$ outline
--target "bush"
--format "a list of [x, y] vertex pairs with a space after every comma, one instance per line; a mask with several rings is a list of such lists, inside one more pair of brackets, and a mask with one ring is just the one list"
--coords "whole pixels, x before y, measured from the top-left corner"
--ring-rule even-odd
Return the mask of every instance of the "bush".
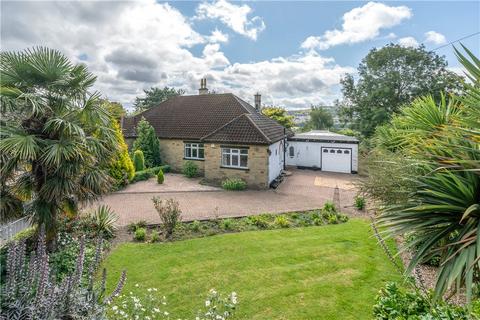
[[234, 229], [235, 221], [232, 219], [223, 219], [220, 224], [221, 228], [224, 230], [232, 230]]
[[267, 229], [269, 226], [269, 224], [265, 216], [264, 215], [261, 215], [257, 216], [251, 216], [247, 217], [247, 222], [251, 225], [253, 225], [261, 229]]
[[332, 202], [328, 201], [324, 203], [324, 205], [322, 210], [325, 212], [334, 212], [332, 213], [336, 212], [336, 208], [334, 204]]
[[127, 230], [130, 232], [134, 232], [139, 228], [146, 228], [147, 224], [148, 223], [144, 220], [141, 220], [135, 223], [131, 223], [127, 226]]
[[165, 234], [166, 238], [170, 238], [172, 235], [177, 224], [181, 219], [181, 211], [179, 207], [179, 203], [173, 199], [162, 200], [155, 196], [152, 200], [155, 208], [160, 218], [161, 222], [161, 226]]
[[[0, 310], [2, 310], [2, 319], [105, 319], [105, 310], [115, 296], [121, 292], [126, 278], [125, 272], [123, 272], [115, 290], [108, 296], [104, 297], [105, 285], [99, 286], [94, 285], [95, 277], [100, 261], [102, 244], [100, 240], [95, 250], [95, 257], [88, 266], [84, 266], [85, 256], [85, 242], [84, 238], [79, 242], [74, 270], [66, 276], [62, 282], [57, 282], [56, 268], [50, 266], [45, 241], [45, 233], [43, 229], [39, 235], [37, 248], [31, 255], [36, 258], [31, 260], [25, 247], [25, 242], [16, 242], [10, 245], [8, 249], [7, 273], [0, 291]], [[102, 279], [106, 279], [106, 273], [104, 269]], [[31, 261], [29, 264], [24, 261]]]
[[134, 239], [138, 241], [145, 241], [146, 235], [146, 229], [144, 228], [137, 228], [135, 231], [134, 235]]
[[354, 205], [356, 209], [360, 210], [364, 210], [365, 208], [366, 203], [365, 198], [359, 195], [356, 195], [354, 199]]
[[183, 166], [182, 172], [186, 177], [191, 178], [196, 177], [198, 173], [198, 166], [192, 161], [186, 161]]
[[349, 217], [347, 215], [343, 214], [341, 214], [340, 212], [339, 217], [340, 222], [343, 222], [344, 223], [348, 221], [349, 219]]
[[153, 230], [150, 235], [150, 242], [155, 243], [153, 242], [158, 242], [160, 239], [160, 235], [158, 231], [157, 230]]
[[162, 170], [160, 169], [157, 175], [157, 183], [159, 184], [163, 184], [164, 180], [164, 174]]
[[116, 229], [115, 224], [118, 219], [118, 217], [107, 205], [103, 205], [99, 207], [94, 212], [90, 214], [88, 218], [93, 228], [97, 233], [98, 236], [103, 236], [107, 238], [112, 238]]
[[424, 297], [419, 292], [413, 291], [407, 291], [398, 287], [395, 283], [388, 283], [384, 288], [380, 290], [379, 294], [376, 298], [376, 302], [373, 308], [374, 318], [379, 320], [394, 319], [454, 319], [463, 320], [471, 319], [470, 314], [466, 307], [460, 307], [448, 304], [444, 302], [435, 303], [430, 296]]
[[193, 222], [189, 224], [189, 228], [193, 231], [196, 232], [200, 231], [201, 225], [201, 223], [197, 220], [193, 221]]
[[131, 182], [134, 183], [134, 182], [143, 181], [147, 180], [155, 176], [157, 176], [160, 170], [166, 173], [170, 172], [171, 169], [169, 165], [162, 165], [164, 166], [160, 166], [151, 168], [136, 172]]
[[274, 221], [274, 224], [279, 227], [282, 228], [286, 228], [290, 227], [290, 223], [288, 219], [284, 216], [277, 216]]
[[143, 171], [145, 168], [145, 164], [144, 155], [142, 150], [135, 150], [133, 157], [133, 161], [135, 170], [136, 172], [141, 171]]
[[125, 142], [124, 138], [119, 125], [117, 121], [113, 119], [112, 123], [112, 127], [115, 132], [116, 137], [119, 141], [117, 150], [112, 159], [110, 164], [108, 168], [109, 174], [115, 181], [115, 186], [117, 189], [126, 186], [133, 178], [135, 171], [135, 169], [131, 159], [128, 153], [128, 147]]
[[137, 137], [133, 145], [133, 150], [142, 150], [144, 154], [145, 166], [149, 168], [160, 165], [161, 163], [160, 147], [160, 143], [158, 138], [156, 135], [155, 130], [143, 117], [138, 123], [136, 129]]
[[239, 178], [228, 178], [222, 182], [222, 188], [226, 190], [230, 190], [237, 191], [246, 189], [247, 184], [246, 183], [245, 181]]

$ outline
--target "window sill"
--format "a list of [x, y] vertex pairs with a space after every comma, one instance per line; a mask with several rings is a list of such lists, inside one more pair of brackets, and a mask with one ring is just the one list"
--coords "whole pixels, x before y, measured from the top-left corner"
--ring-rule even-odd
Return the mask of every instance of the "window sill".
[[183, 160], [199, 161], [205, 161], [205, 159], [197, 158], [188, 158], [184, 157]]
[[249, 171], [249, 168], [234, 167], [226, 166], [220, 166], [220, 168], [225, 169], [241, 170], [242, 171]]

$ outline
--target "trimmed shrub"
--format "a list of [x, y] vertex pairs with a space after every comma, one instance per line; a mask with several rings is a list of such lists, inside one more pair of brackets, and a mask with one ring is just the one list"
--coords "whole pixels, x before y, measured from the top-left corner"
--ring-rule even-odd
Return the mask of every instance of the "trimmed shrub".
[[144, 154], [145, 166], [149, 168], [160, 165], [161, 164], [160, 145], [159, 141], [156, 135], [154, 128], [142, 117], [138, 124], [136, 128], [137, 138], [134, 142], [133, 147], [134, 150], [142, 150]]
[[182, 171], [182, 172], [186, 177], [191, 178], [196, 177], [198, 173], [198, 166], [192, 161], [186, 161], [183, 166]]
[[181, 212], [178, 201], [171, 199], [163, 200], [155, 196], [152, 200], [155, 208], [160, 218], [161, 222], [161, 226], [165, 234], [166, 238], [170, 238], [172, 235], [178, 222], [181, 221]]
[[159, 184], [163, 184], [164, 180], [164, 174], [162, 170], [160, 169], [157, 175], [157, 183]]
[[278, 227], [282, 228], [286, 228], [290, 227], [290, 223], [288, 219], [284, 216], [277, 216], [274, 221], [274, 224]]
[[356, 209], [360, 210], [364, 210], [365, 208], [366, 202], [365, 198], [359, 195], [356, 195], [354, 199], [354, 205]]
[[146, 229], [144, 228], [137, 228], [135, 231], [134, 235], [134, 239], [138, 241], [145, 241], [146, 235]]
[[247, 185], [245, 181], [239, 178], [228, 178], [222, 182], [222, 188], [226, 190], [231, 190], [236, 191], [243, 190], [245, 189]]
[[142, 150], [135, 150], [133, 157], [133, 161], [135, 169], [136, 172], [143, 171], [145, 168], [145, 164], [144, 155]]
[[161, 170], [165, 173], [169, 173], [171, 169], [169, 165], [163, 165], [165, 166], [160, 166], [151, 168], [136, 172], [131, 182], [133, 183], [135, 182], [147, 180], [155, 176], [157, 176], [159, 171]]

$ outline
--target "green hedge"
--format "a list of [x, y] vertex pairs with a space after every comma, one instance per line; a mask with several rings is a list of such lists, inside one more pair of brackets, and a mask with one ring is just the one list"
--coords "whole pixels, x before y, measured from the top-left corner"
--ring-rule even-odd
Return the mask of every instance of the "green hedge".
[[158, 175], [158, 173], [161, 169], [164, 173], [169, 173], [171, 169], [169, 165], [164, 165], [162, 166], [154, 167], [140, 171], [136, 172], [133, 179], [132, 179], [131, 183], [135, 183], [135, 182], [147, 180]]

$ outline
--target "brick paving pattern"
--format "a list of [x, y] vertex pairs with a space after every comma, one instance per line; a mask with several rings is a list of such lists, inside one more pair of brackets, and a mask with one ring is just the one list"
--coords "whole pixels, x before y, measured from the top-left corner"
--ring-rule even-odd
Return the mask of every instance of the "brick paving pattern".
[[356, 192], [351, 182], [356, 179], [357, 175], [340, 174], [317, 171], [292, 169], [291, 173], [276, 190], [249, 191], [226, 191], [215, 188], [199, 185], [197, 180], [189, 180], [179, 175], [167, 174], [166, 179], [173, 183], [163, 188], [155, 184], [155, 180], [137, 183], [122, 191], [108, 195], [94, 205], [105, 204], [110, 206], [119, 216], [118, 225], [124, 225], [141, 220], [145, 220], [150, 223], [158, 223], [159, 220], [151, 200], [154, 195], [163, 198], [173, 198], [179, 201], [184, 221], [207, 219], [215, 217], [234, 217], [267, 213], [277, 213], [320, 208], [327, 201], [332, 201], [335, 186], [340, 188], [340, 201], [343, 212], [355, 214], [352, 204]]

